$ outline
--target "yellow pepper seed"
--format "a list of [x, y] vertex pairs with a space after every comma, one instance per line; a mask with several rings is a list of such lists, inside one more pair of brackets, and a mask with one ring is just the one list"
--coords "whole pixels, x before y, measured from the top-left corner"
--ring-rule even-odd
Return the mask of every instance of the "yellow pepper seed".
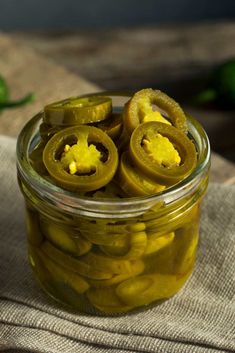
[[70, 149], [70, 147], [67, 143], [64, 148], [64, 151], [65, 153], [69, 151]]
[[160, 165], [163, 165], [167, 167], [177, 166], [180, 164], [181, 160], [180, 156], [178, 152], [174, 147], [174, 145], [170, 142], [168, 138], [163, 136], [160, 134], [153, 135], [148, 133], [146, 137], [143, 141], [143, 146], [144, 150], [148, 153], [150, 157]]
[[159, 111], [153, 111], [153, 110], [148, 98], [146, 96], [145, 98], [141, 98], [138, 103], [139, 113], [141, 117], [141, 122], [156, 121], [168, 124], [168, 125], [172, 125], [171, 124], [168, 120], [163, 117]]
[[92, 144], [88, 145], [88, 136], [84, 134], [77, 142], [77, 143], [71, 146], [65, 145], [64, 151], [61, 158], [61, 162], [65, 169], [69, 169], [70, 174], [73, 175], [77, 173], [88, 173], [96, 170], [96, 168], [100, 165], [101, 161], [101, 152], [97, 150], [95, 145]]
[[69, 168], [70, 174], [74, 174], [78, 171], [77, 170], [76, 162], [74, 161], [69, 164]]

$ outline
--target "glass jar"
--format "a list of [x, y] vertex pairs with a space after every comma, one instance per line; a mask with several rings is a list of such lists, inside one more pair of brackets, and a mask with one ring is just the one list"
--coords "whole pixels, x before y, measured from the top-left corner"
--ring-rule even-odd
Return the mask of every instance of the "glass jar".
[[207, 136], [200, 124], [192, 118], [188, 117], [189, 135], [194, 141], [198, 156], [197, 166], [191, 175], [176, 185], [152, 196], [119, 199], [95, 199], [76, 195], [53, 184], [46, 177], [40, 176], [31, 164], [30, 155], [40, 140], [39, 128], [44, 112], [40, 112], [27, 123], [18, 138], [17, 151], [18, 178], [20, 187], [25, 199], [27, 233], [30, 264], [40, 285], [48, 294], [59, 302], [79, 311], [94, 314], [119, 314], [157, 304], [173, 296], [180, 290], [191, 274], [194, 266], [199, 236], [200, 205], [207, 187], [210, 162], [210, 149]]

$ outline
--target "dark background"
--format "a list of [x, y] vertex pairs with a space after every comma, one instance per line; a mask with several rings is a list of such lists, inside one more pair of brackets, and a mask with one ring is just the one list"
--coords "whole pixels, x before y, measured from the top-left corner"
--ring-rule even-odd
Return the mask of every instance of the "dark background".
[[188, 22], [196, 22], [194, 21], [229, 19], [235, 18], [235, 0], [139, 0], [39, 0], [0, 0], [0, 30], [7, 30], [53, 29], [76, 29], [97, 27], [99, 28], [119, 26], [127, 26], [153, 24]]

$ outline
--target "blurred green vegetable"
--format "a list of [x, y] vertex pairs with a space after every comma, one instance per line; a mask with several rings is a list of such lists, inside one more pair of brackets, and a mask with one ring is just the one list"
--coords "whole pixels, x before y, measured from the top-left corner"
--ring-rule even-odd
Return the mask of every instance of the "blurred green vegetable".
[[8, 101], [9, 97], [9, 90], [5, 80], [0, 75], [0, 103], [4, 103], [4, 102]]
[[222, 107], [231, 108], [235, 108], [235, 59], [232, 59], [222, 64], [218, 67], [212, 72], [210, 80], [209, 80], [207, 88], [198, 94], [194, 99], [195, 104], [201, 105], [212, 102], [216, 103]]
[[30, 102], [34, 101], [35, 97], [34, 94], [28, 94], [22, 98], [18, 100], [13, 101], [9, 100], [9, 88], [7, 84], [5, 79], [1, 76], [0, 77], [0, 111], [7, 108], [12, 108], [22, 106]]

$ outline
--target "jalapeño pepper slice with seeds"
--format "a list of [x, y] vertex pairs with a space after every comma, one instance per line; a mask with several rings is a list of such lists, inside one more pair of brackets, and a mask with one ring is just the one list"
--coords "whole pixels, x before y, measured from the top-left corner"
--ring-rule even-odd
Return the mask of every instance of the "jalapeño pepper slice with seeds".
[[106, 133], [99, 129], [91, 126], [80, 125], [80, 126], [66, 128], [55, 134], [47, 143], [43, 152], [43, 162], [48, 172], [58, 185], [70, 191], [92, 191], [100, 188], [107, 184], [113, 177], [116, 171], [118, 164], [118, 155], [116, 147], [113, 141]]
[[130, 141], [130, 155], [134, 164], [148, 177], [163, 185], [172, 185], [183, 179], [190, 174], [196, 165], [197, 159], [196, 149], [192, 141], [181, 131], [172, 126], [157, 122], [147, 122], [139, 125], [132, 134]]
[[[164, 93], [159, 90], [154, 90], [149, 88], [141, 90], [134, 94], [132, 98], [127, 102], [124, 108], [123, 116], [126, 129], [130, 135], [139, 124], [144, 122], [153, 121], [158, 121], [164, 123], [168, 125], [172, 125], [186, 133], [188, 129], [187, 128], [187, 122], [186, 117], [183, 111], [177, 102]], [[161, 115], [160, 111], [153, 111], [152, 107], [154, 105], [162, 111], [167, 115], [167, 119]]]
[[125, 192], [130, 196], [145, 196], [153, 194], [161, 191], [165, 189], [165, 186], [157, 183], [152, 180], [139, 171], [134, 166], [131, 162], [128, 152], [124, 152], [121, 157], [121, 161], [120, 161], [118, 173], [120, 184]]
[[53, 125], [63, 125], [67, 126], [85, 124], [92, 123], [104, 120], [108, 117], [112, 110], [112, 102], [111, 98], [103, 96], [86, 96], [84, 97], [73, 97], [57, 102], [45, 106], [44, 111], [44, 116], [43, 121], [48, 124]]

